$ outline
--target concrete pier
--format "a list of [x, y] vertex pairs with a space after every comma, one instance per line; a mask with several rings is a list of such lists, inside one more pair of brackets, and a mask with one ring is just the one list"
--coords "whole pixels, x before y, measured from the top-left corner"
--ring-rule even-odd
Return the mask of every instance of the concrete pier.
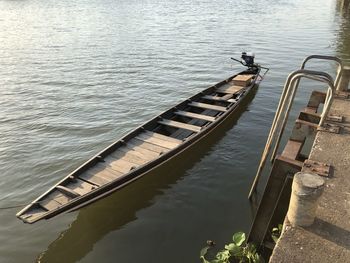
[[306, 227], [293, 227], [286, 218], [284, 226], [284, 230], [276, 245], [270, 260], [271, 263], [282, 262], [350, 262], [350, 92], [347, 99], [346, 92], [343, 99], [338, 98], [334, 99], [331, 107], [330, 114], [343, 116], [343, 123], [336, 124], [342, 127], [339, 134], [322, 131], [318, 131], [310, 154], [309, 159], [320, 162], [330, 164], [333, 168], [329, 177], [324, 177], [325, 183], [324, 191], [319, 200], [314, 223], [310, 226]]

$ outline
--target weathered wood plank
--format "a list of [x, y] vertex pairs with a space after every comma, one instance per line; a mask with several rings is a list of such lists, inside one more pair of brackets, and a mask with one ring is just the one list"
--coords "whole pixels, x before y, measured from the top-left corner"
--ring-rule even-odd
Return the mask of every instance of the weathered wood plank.
[[152, 151], [139, 146], [134, 145], [130, 143], [129, 142], [128, 148], [129, 146], [131, 151], [132, 150], [136, 152], [138, 154], [143, 155], [148, 157], [146, 158], [153, 159], [158, 158], [161, 153]]
[[74, 198], [79, 196], [81, 195], [72, 190], [64, 186], [60, 185], [59, 185], [57, 186], [56, 187], [56, 188], [58, 191], [66, 196], [68, 196], [72, 198]]
[[[132, 146], [137, 146], [142, 148], [154, 152], [152, 153], [157, 153], [157, 157], [161, 154], [165, 152], [169, 151], [169, 149], [164, 147], [159, 146], [154, 144], [143, 141], [136, 138], [134, 138], [127, 142]], [[145, 153], [147, 153], [146, 151]]]
[[72, 182], [66, 185], [66, 187], [80, 194], [81, 195], [83, 195], [91, 191], [97, 187], [93, 185], [81, 180], [77, 179]]
[[222, 98], [228, 100], [232, 98], [234, 94], [226, 94], [222, 96]]
[[[152, 155], [138, 151], [137, 150], [137, 149], [131, 147], [131, 148], [128, 146], [124, 146], [126, 147], [121, 147], [117, 150], [124, 152], [129, 154], [127, 155], [132, 155], [141, 159], [145, 161], [149, 161], [155, 159], [160, 154], [154, 153]], [[134, 147], [136, 147], [135, 145]], [[139, 146], [138, 148], [140, 148]]]
[[305, 142], [300, 141], [288, 140], [288, 141], [281, 155], [284, 157], [286, 157], [293, 160], [296, 160], [301, 151], [302, 147], [304, 143]]
[[175, 114], [181, 116], [197, 119], [203, 120], [211, 122], [213, 122], [215, 121], [215, 117], [210, 116], [202, 114], [200, 114], [184, 111], [176, 111]]
[[163, 119], [157, 122], [160, 124], [165, 125], [177, 128], [189, 130], [195, 132], [199, 132], [201, 131], [201, 127], [200, 126], [196, 126], [191, 124], [188, 124], [180, 122], [170, 120], [166, 119]]
[[[201, 98], [203, 99], [211, 100], [213, 101], [228, 102], [228, 98], [225, 97], [227, 96], [221, 96], [223, 97], [218, 96], [206, 95]], [[233, 95], [229, 96], [232, 97], [232, 96]]]
[[117, 150], [116, 152], [112, 153], [111, 152], [111, 156], [117, 159], [121, 159], [124, 160], [140, 165], [142, 165], [148, 161], [146, 160], [141, 158], [136, 155], [134, 155], [130, 153], [128, 153], [132, 151], [126, 152], [125, 152]]
[[194, 102], [192, 102], [188, 104], [190, 106], [202, 108], [207, 109], [214, 110], [222, 112], [226, 112], [227, 111], [226, 107], [219, 106], [210, 104]]
[[98, 165], [89, 169], [80, 175], [79, 174], [79, 178], [97, 185], [101, 186], [112, 181], [120, 176], [122, 173], [113, 170], [103, 163], [99, 163]]
[[39, 202], [40, 206], [48, 210], [49, 211], [53, 210], [61, 206], [61, 204], [56, 201], [49, 198], [45, 198], [45, 199]]
[[142, 134], [142, 133], [135, 137], [135, 138], [140, 140], [146, 142], [160, 146], [168, 149], [172, 149], [178, 146], [180, 144], [178, 143], [177, 143], [166, 141], [162, 139], [157, 138], [146, 134]]
[[234, 86], [236, 85], [229, 87], [222, 87], [216, 90], [216, 92], [221, 93], [235, 94], [236, 93], [240, 91], [246, 87], [238, 86]]
[[69, 201], [74, 198], [73, 197], [65, 194], [58, 190], [54, 191], [47, 196], [48, 198], [52, 199], [61, 204], [65, 204], [69, 202]]
[[236, 101], [238, 100], [232, 99], [233, 94], [231, 93], [229, 93], [224, 96], [220, 97], [218, 96], [214, 96], [208, 95], [201, 97], [204, 99], [216, 101], [221, 101], [230, 103], [234, 102], [238, 102]]
[[[193, 134], [193, 132], [188, 130], [179, 129], [173, 133], [172, 136], [178, 138], [186, 138]], [[214, 117], [222, 112], [206, 109], [200, 113], [203, 115], [205, 115]], [[193, 119], [189, 121], [188, 124], [196, 125], [197, 126], [201, 126], [205, 125], [206, 121], [204, 120], [197, 119]]]
[[103, 175], [103, 172], [98, 172], [100, 173], [96, 174], [88, 170], [79, 176], [80, 179], [84, 179], [83, 180], [96, 185], [99, 186], [101, 186], [111, 181], [112, 180], [108, 180], [105, 176], [105, 172]]
[[150, 131], [146, 130], [148, 131], [145, 131], [145, 133], [153, 136], [154, 137], [165, 140], [171, 142], [179, 144], [183, 143], [183, 141], [172, 137], [168, 136], [158, 133]]
[[136, 168], [140, 165], [124, 160], [120, 159], [108, 158], [106, 158], [105, 160], [107, 165], [111, 166], [111, 168], [122, 173], [127, 173], [131, 171], [131, 170]]
[[255, 76], [251, 74], [245, 74], [243, 75], [238, 75], [232, 79], [233, 83], [236, 85], [245, 87], [249, 86], [250, 82], [251, 84], [252, 78]]
[[[104, 170], [103, 170], [106, 174], [105, 173], [106, 178], [111, 178], [111, 179], [113, 178], [114, 179], [119, 177], [123, 175], [124, 174], [113, 169], [105, 162], [102, 163], [99, 163], [99, 166], [103, 167]], [[94, 168], [98, 168], [100, 167], [96, 167]], [[93, 167], [92, 170], [94, 169]]]
[[27, 212], [29, 213], [22, 214], [21, 217], [29, 222], [33, 222], [37, 220], [37, 218], [38, 218], [47, 212], [47, 209], [44, 208], [39, 206], [36, 208], [32, 208], [28, 211]]

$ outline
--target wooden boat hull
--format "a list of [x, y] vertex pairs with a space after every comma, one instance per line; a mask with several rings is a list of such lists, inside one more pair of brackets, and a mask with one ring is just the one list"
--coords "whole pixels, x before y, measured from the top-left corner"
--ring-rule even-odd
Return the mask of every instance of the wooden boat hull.
[[[238, 107], [254, 86], [259, 84], [259, 78], [260, 68], [252, 68], [233, 76], [195, 95], [161, 114], [137, 128], [96, 155], [78, 168], [19, 212], [16, 216], [26, 223], [33, 223], [43, 219], [47, 219], [64, 212], [76, 210], [100, 199], [114, 192], [144, 175], [165, 162], [180, 154], [207, 135], [216, 128], [235, 112]], [[247, 86], [231, 85], [235, 78], [243, 76], [251, 76], [251, 80]], [[135, 167], [129, 166], [135, 163]], [[96, 167], [101, 167], [99, 171]]]

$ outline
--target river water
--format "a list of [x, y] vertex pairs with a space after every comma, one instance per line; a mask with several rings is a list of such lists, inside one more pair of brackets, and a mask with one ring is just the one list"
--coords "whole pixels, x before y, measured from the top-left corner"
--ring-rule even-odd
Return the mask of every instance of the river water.
[[[350, 62], [349, 18], [337, 10], [335, 1], [327, 0], [266, 1], [152, 0], [64, 0], [58, 1], [0, 0], [0, 206], [5, 207], [29, 202], [90, 157], [135, 127], [187, 97], [229, 76], [241, 68], [230, 60], [231, 56], [238, 57], [241, 51], [255, 51], [257, 63], [272, 68], [261, 86], [250, 98], [230, 124], [187, 153], [117, 193], [82, 210], [30, 225], [24, 224], [15, 217], [16, 209], [0, 210], [0, 262], [94, 262], [147, 263], [198, 262], [199, 251], [208, 239], [216, 240], [219, 247], [230, 240], [231, 234], [239, 230], [248, 231], [252, 216], [251, 208], [246, 198], [250, 184], [253, 179], [284, 81], [289, 72], [298, 68], [303, 58], [311, 54], [337, 55]], [[297, 106], [304, 106], [313, 85], [305, 81], [305, 88], [297, 95]], [[335, 68], [318, 63], [316, 68], [333, 72]]]

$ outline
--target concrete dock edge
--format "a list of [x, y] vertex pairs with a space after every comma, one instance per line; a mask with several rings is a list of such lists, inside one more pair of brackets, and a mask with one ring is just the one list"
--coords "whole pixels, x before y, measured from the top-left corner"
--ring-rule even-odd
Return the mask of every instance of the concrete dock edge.
[[305, 227], [292, 227], [286, 218], [284, 225], [284, 229], [276, 245], [270, 260], [271, 263], [284, 262], [350, 262], [350, 99], [345, 99], [335, 98], [331, 107], [330, 114], [343, 116], [343, 122], [338, 124], [342, 127], [339, 134], [322, 131], [317, 132], [316, 137], [309, 158], [316, 161], [329, 164], [333, 167], [331, 175], [325, 178], [325, 184], [324, 191], [318, 202], [315, 220], [311, 226]]

